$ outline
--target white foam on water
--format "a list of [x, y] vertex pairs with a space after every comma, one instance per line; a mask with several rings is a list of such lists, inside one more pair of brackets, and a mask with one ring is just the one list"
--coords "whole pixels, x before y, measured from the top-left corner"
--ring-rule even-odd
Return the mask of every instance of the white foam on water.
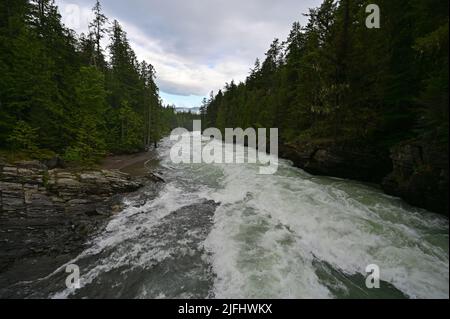
[[313, 260], [317, 258], [348, 274], [364, 273], [367, 265], [376, 264], [381, 268], [381, 280], [387, 281], [412, 298], [449, 298], [449, 273], [448, 248], [433, 244], [426, 238], [434, 232], [446, 233], [448, 239], [448, 220], [406, 205], [399, 200], [384, 195], [377, 189], [358, 183], [328, 178], [312, 177], [300, 170], [292, 167], [285, 161], [281, 161], [280, 171], [274, 176], [258, 175], [256, 165], [223, 166], [224, 177], [221, 181], [221, 188], [210, 192], [209, 197], [222, 204], [215, 214], [215, 225], [204, 246], [211, 252], [213, 268], [217, 275], [214, 291], [216, 297], [231, 298], [329, 298], [333, 297], [326, 287], [322, 285], [316, 275]]
[[[92, 284], [101, 274], [116, 269], [139, 267], [144, 268], [165, 260], [173, 252], [170, 247], [184, 246], [187, 242], [180, 240], [172, 245], [162, 242], [145, 242], [146, 236], [164, 217], [181, 208], [208, 199], [220, 204], [215, 213], [213, 228], [203, 245], [207, 252], [203, 258], [209, 261], [215, 274], [212, 296], [219, 298], [336, 298], [317, 276], [315, 261], [322, 261], [347, 274], [364, 274], [367, 265], [376, 264], [380, 267], [382, 280], [387, 281], [412, 298], [449, 298], [449, 274], [448, 243], [448, 219], [408, 206], [398, 199], [393, 198], [370, 186], [359, 183], [332, 178], [314, 177], [299, 169], [293, 168], [288, 161], [281, 160], [278, 172], [274, 175], [258, 175], [259, 167], [254, 164], [172, 164], [169, 157], [171, 142], [166, 139], [160, 149], [161, 165], [167, 169], [168, 183], [157, 198], [140, 207], [135, 207], [133, 202], [109, 223], [104, 234], [92, 241], [91, 247], [68, 264], [91, 257], [95, 260], [81, 279], [82, 286]], [[56, 298], [70, 297], [73, 291], [66, 289], [52, 296]], [[143, 286], [141, 296], [147, 296], [147, 287]], [[162, 299], [171, 293], [167, 291], [158, 295]], [[193, 253], [186, 249], [185, 254]]]
[[[155, 226], [165, 217], [181, 208], [198, 202], [199, 198], [198, 194], [186, 194], [173, 183], [168, 183], [160, 192], [158, 197], [146, 203], [142, 206], [134, 206], [134, 201], [124, 201], [128, 206], [108, 223], [105, 232], [90, 242], [90, 247], [74, 259], [62, 266], [45, 278], [47, 279], [60, 272], [65, 270], [66, 265], [80, 263], [89, 258], [95, 260], [87, 264], [87, 269], [82, 269], [80, 280], [81, 288], [94, 283], [99, 276], [112, 270], [125, 267], [124, 273], [137, 267], [148, 268], [170, 257], [174, 253], [174, 248], [168, 248], [163, 238], [156, 242], [146, 242], [145, 239]], [[51, 298], [58, 299], [67, 298], [74, 294], [76, 290], [68, 288], [52, 295]], [[186, 250], [186, 254], [191, 253]]]

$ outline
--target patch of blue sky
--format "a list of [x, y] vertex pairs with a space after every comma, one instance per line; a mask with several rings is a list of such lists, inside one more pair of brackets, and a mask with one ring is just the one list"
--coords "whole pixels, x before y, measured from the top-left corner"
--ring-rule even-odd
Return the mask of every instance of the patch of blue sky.
[[191, 95], [185, 96], [166, 93], [161, 91], [160, 94], [161, 99], [163, 100], [163, 104], [165, 105], [169, 104], [170, 105], [174, 105], [177, 107], [183, 108], [187, 108], [200, 107], [202, 103], [204, 96]]

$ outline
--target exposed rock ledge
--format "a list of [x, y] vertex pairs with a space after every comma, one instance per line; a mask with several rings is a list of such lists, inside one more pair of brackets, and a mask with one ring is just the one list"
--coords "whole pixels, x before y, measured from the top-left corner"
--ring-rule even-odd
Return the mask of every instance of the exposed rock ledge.
[[394, 167], [392, 173], [385, 178], [382, 185], [386, 193], [404, 198], [408, 202], [416, 206], [423, 208], [449, 216], [449, 171], [448, 150], [443, 149], [436, 143], [417, 140], [412, 140], [400, 144], [391, 150], [391, 156]]
[[330, 141], [301, 143], [297, 144], [285, 144], [280, 146], [280, 156], [293, 161], [294, 165], [312, 174], [338, 177], [380, 184], [387, 194], [400, 197], [410, 204], [447, 216], [449, 215], [448, 193], [449, 189], [448, 150], [442, 150], [437, 143], [413, 140], [402, 143], [391, 149], [390, 153], [371, 145], [357, 146], [349, 144], [345, 145]]
[[389, 154], [369, 145], [364, 146], [344, 145], [329, 141], [322, 142], [310, 142], [295, 144], [285, 144], [280, 147], [280, 156], [293, 161], [294, 165], [312, 174], [338, 177], [376, 183], [380, 183], [387, 174], [391, 172], [392, 168], [392, 164], [389, 158]]
[[143, 182], [121, 172], [107, 170], [75, 171], [56, 169], [50, 170], [44, 165], [36, 161], [11, 164], [0, 161], [0, 273], [7, 270], [14, 262], [19, 263], [22, 259], [45, 255], [59, 256], [73, 253], [82, 248], [89, 235], [98, 231], [104, 226], [108, 217], [121, 209], [121, 194], [132, 192], [143, 186]]

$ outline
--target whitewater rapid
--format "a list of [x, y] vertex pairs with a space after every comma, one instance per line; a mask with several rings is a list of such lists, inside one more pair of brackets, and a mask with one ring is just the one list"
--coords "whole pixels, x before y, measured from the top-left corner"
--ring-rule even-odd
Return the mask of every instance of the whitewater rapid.
[[[342, 298], [449, 298], [449, 270], [448, 219], [410, 206], [399, 199], [387, 196], [374, 186], [340, 179], [312, 176], [295, 167], [288, 161], [280, 160], [276, 175], [259, 175], [257, 164], [174, 164], [170, 159], [170, 147], [175, 143], [166, 138], [159, 149], [160, 171], [167, 182], [156, 195], [150, 196], [152, 189], [144, 189], [126, 200], [127, 208], [111, 220], [105, 232], [91, 241], [90, 248], [69, 263], [79, 265], [81, 274], [81, 289], [68, 289], [63, 286], [65, 275], [64, 266], [40, 281], [34, 289], [40, 289], [53, 298]], [[366, 266], [376, 264], [380, 269], [382, 283], [378, 292], [365, 289]], [[213, 141], [221, 147], [223, 142]]]

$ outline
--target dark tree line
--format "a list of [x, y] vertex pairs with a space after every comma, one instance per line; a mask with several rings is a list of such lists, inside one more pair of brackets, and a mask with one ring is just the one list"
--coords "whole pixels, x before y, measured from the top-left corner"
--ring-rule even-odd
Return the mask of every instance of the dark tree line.
[[[117, 21], [109, 22], [97, 0], [93, 10], [94, 18], [89, 27], [89, 33], [79, 36], [62, 24], [61, 17], [53, 0], [0, 0], [0, 149], [26, 152], [33, 157], [45, 154], [62, 154], [66, 160], [91, 163], [111, 152], [129, 152], [136, 151], [156, 142], [169, 127], [167, 122], [174, 110], [162, 108], [158, 88], [155, 83], [155, 70], [150, 63], [138, 61], [125, 32]], [[104, 38], [109, 38], [108, 55], [103, 49], [101, 43]]]
[[360, 0], [325, 0], [321, 6], [308, 12], [309, 22], [304, 26], [294, 23], [288, 39], [282, 42], [277, 39], [271, 44], [264, 61], [257, 60], [245, 83], [227, 83], [224, 89], [212, 95], [202, 106], [202, 115], [208, 126], [214, 126], [223, 129], [227, 127], [279, 127], [282, 142], [299, 142], [307, 140], [330, 140], [348, 143], [375, 143], [387, 148], [401, 141], [419, 136], [441, 143], [443, 149], [448, 149], [448, 31], [449, 25], [447, 0], [380, 0], [376, 2], [381, 9], [381, 29], [370, 29], [366, 28], [366, 6], [374, 1]]

